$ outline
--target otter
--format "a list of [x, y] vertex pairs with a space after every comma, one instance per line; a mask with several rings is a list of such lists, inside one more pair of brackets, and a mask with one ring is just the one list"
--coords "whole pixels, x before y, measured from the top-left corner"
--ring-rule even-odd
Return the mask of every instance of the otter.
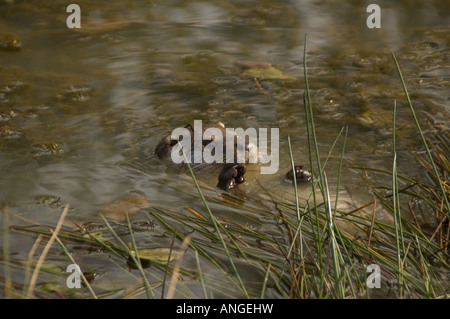
[[[209, 173], [221, 170], [218, 176], [218, 180], [217, 187], [228, 192], [237, 185], [245, 182], [246, 164], [250, 156], [258, 153], [258, 147], [247, 141], [245, 143], [245, 163], [239, 163], [237, 160], [237, 136], [234, 132], [232, 133], [227, 132], [224, 124], [220, 122], [216, 124], [208, 125], [202, 127], [202, 133], [208, 128], [217, 128], [222, 132], [223, 144], [223, 152], [224, 158], [226, 153], [226, 145], [225, 141], [229, 138], [234, 141], [233, 149], [234, 159], [231, 163], [225, 163], [225, 157], [223, 163], [194, 163], [195, 153], [199, 151], [194, 149], [194, 128], [189, 124], [184, 127], [190, 132], [191, 139], [190, 143], [191, 147], [190, 161], [189, 163], [193, 169], [200, 172], [205, 170]], [[177, 139], [173, 139], [170, 133], [162, 138], [155, 148], [155, 155], [162, 159], [170, 159], [174, 147], [183, 140], [183, 135]], [[311, 174], [302, 166], [295, 166], [295, 173], [291, 170], [286, 173], [286, 178], [292, 181], [295, 177], [297, 182], [306, 182], [311, 180]], [[201, 151], [216, 138], [213, 136], [209, 139], [204, 138], [204, 135], [202, 134]], [[228, 135], [233, 133], [233, 137]]]
[[[233, 152], [234, 160], [230, 163], [225, 163], [225, 157], [223, 163], [205, 163], [204, 161], [201, 163], [194, 163], [193, 160], [197, 151], [194, 147], [194, 128], [189, 124], [184, 127], [190, 132], [191, 140], [190, 142], [191, 146], [191, 161], [188, 163], [197, 171], [207, 170], [209, 172], [221, 169], [218, 179], [217, 187], [223, 190], [229, 190], [237, 185], [245, 182], [245, 177], [246, 167], [245, 163], [238, 163], [237, 158], [237, 136], [233, 131], [233, 136], [229, 136], [230, 133], [226, 131], [226, 127], [223, 123], [219, 122], [217, 124], [207, 125], [202, 128], [202, 133], [209, 128], [217, 128], [222, 132], [223, 144], [223, 152], [224, 158], [226, 153], [226, 138], [234, 140], [234, 148]], [[167, 159], [171, 158], [171, 154], [174, 147], [184, 139], [181, 135], [179, 139], [172, 139], [171, 134], [168, 134], [158, 143], [155, 149], [155, 154], [162, 159]], [[251, 153], [254, 157], [258, 151], [257, 147], [246, 140], [245, 145], [245, 160], [247, 163]], [[205, 139], [202, 134], [201, 152], [205, 147], [215, 139], [215, 135], [209, 139]]]
[[302, 166], [294, 166], [294, 171], [290, 170], [286, 173], [286, 179], [293, 181], [295, 178], [297, 182], [306, 182], [311, 181], [311, 173]]

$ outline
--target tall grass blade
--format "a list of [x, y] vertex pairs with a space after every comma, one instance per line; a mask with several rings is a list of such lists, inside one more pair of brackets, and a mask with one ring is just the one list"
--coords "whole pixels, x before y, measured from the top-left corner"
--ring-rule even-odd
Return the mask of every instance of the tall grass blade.
[[109, 230], [113, 235], [116, 239], [127, 252], [129, 257], [130, 257], [140, 273], [141, 276], [144, 283], [145, 290], [148, 298], [155, 298], [153, 291], [149, 282], [142, 267], [140, 260], [137, 257], [137, 251], [136, 247], [133, 247], [134, 251], [134, 253], [132, 252], [128, 246], [122, 240], [117, 234], [103, 215], [101, 214], [100, 216], [103, 220]]
[[177, 236], [177, 232], [175, 231], [174, 235], [172, 238], [171, 246], [170, 247], [170, 251], [167, 260], [166, 268], [164, 274], [161, 291], [161, 299], [164, 299], [165, 293], [165, 286], [167, 276], [169, 269], [169, 265], [173, 248], [174, 246], [175, 240]]
[[449, 218], [450, 210], [450, 204], [445, 190], [443, 184], [445, 183], [439, 179], [439, 174], [429, 147], [419, 123], [407, 89], [399, 64], [393, 51], [392, 56], [405, 94], [406, 99], [416, 126], [425, 148], [430, 162], [432, 166], [435, 175], [436, 181], [435, 181], [438, 185], [440, 189], [447, 209], [446, 217]]
[[217, 222], [216, 218], [212, 213], [208, 205], [195, 176], [189, 163], [189, 162], [180, 142], [178, 142], [183, 154], [185, 162], [186, 163], [196, 188], [203, 203], [209, 215], [214, 227], [219, 237], [219, 239], [225, 251], [225, 253], [228, 259], [236, 277], [239, 283], [241, 289], [245, 297], [248, 299], [249, 297], [247, 290], [239, 274], [225, 242], [219, 227], [219, 223]]
[[294, 177], [293, 180], [294, 187], [295, 201], [297, 216], [298, 221], [300, 222], [300, 217], [299, 202], [297, 184], [297, 180], [295, 172], [295, 165], [292, 153], [292, 150], [290, 136], [288, 136], [288, 148], [290, 159], [291, 167], [293, 174]]
[[203, 293], [203, 297], [204, 299], [208, 299], [208, 295], [206, 289], [203, 273], [200, 264], [199, 255], [197, 250], [195, 249], [194, 251], [196, 260], [199, 277]]
[[393, 209], [395, 230], [395, 234], [397, 253], [397, 261], [398, 283], [400, 290], [400, 296], [404, 295], [403, 294], [403, 265], [402, 261], [403, 251], [401, 245], [401, 216], [399, 204], [398, 199], [397, 174], [396, 154], [394, 151], [393, 170], [392, 176], [393, 182], [392, 181], [393, 195], [394, 193], [393, 200]]
[[264, 279], [260, 298], [264, 300], [265, 292], [268, 280], [270, 274], [270, 270], [272, 266], [270, 263], [267, 266], [267, 271], [265, 276]]
[[340, 261], [342, 258], [336, 238], [335, 232], [335, 228], [334, 217], [331, 208], [330, 204], [331, 202], [329, 194], [328, 184], [325, 171], [323, 174], [324, 177], [323, 181], [324, 185], [324, 189], [326, 197], [324, 198], [328, 226], [329, 238], [331, 245], [332, 262], [333, 266], [335, 281], [335, 285], [337, 282], [337, 290], [339, 298], [343, 299], [345, 296], [345, 291], [341, 275], [341, 268]]
[[400, 296], [404, 295], [403, 294], [403, 265], [402, 258], [404, 254], [404, 246], [402, 229], [402, 225], [401, 221], [402, 219], [400, 207], [399, 194], [397, 172], [397, 165], [396, 142], [396, 103], [395, 101], [393, 112], [393, 162], [392, 177], [393, 205], [394, 221], [396, 238], [397, 252], [398, 279], [398, 283], [400, 291]]

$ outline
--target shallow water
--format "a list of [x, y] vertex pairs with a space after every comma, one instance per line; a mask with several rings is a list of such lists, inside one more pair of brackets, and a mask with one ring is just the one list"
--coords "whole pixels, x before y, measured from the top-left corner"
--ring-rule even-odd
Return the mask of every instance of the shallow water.
[[[414, 105], [424, 127], [433, 130], [432, 122], [446, 132], [449, 127], [449, 8], [448, 1], [409, 2], [401, 5], [396, 1], [385, 1], [382, 7], [382, 28], [374, 30], [366, 27], [366, 5], [359, 3], [337, 5], [334, 1], [242, 2], [177, 1], [163, 2], [134, 1], [93, 4], [87, 1], [78, 1], [82, 11], [81, 30], [67, 29], [65, 7], [50, 1], [41, 1], [38, 7], [21, 1], [2, 1], [0, 5], [0, 32], [11, 35], [22, 43], [21, 50], [0, 50], [0, 165], [2, 172], [0, 183], [0, 199], [13, 213], [44, 224], [55, 224], [65, 203], [70, 204], [70, 214], [83, 222], [95, 220], [99, 209], [116, 200], [132, 194], [140, 194], [176, 211], [193, 204], [193, 197], [178, 192], [180, 177], [169, 165], [154, 156], [153, 149], [162, 137], [176, 127], [180, 127], [199, 119], [207, 123], [221, 121], [229, 127], [280, 128], [280, 167], [276, 175], [249, 175], [248, 182], [241, 190], [257, 196], [261, 191], [255, 180], [281, 194], [292, 194], [292, 186], [283, 178], [290, 166], [286, 136], [291, 137], [296, 164], [308, 164], [305, 116], [302, 103], [304, 87], [302, 62], [304, 37], [307, 33], [307, 57], [309, 82], [322, 158], [326, 155], [341, 129], [348, 126], [348, 138], [345, 152], [342, 185], [351, 201], [365, 203], [373, 198], [361, 181], [363, 173], [351, 167], [364, 166], [390, 170], [392, 165], [392, 107], [397, 100], [399, 133], [404, 142], [398, 151], [400, 169], [407, 174], [422, 176], [407, 146], [417, 144], [418, 140], [391, 55], [392, 50], [399, 60]], [[286, 80], [253, 79], [244, 74], [239, 61], [253, 61], [270, 64], [293, 78]], [[12, 254], [25, 257], [35, 239], [13, 234]], [[331, 185], [335, 186], [342, 142], [326, 166]], [[199, 178], [214, 187], [217, 176], [204, 176]], [[233, 211], [221, 213], [233, 219]]]

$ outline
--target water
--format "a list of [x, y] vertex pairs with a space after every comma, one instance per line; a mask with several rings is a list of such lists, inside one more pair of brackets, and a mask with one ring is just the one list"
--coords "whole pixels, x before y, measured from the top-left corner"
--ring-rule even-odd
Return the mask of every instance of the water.
[[[44, 224], [54, 225], [64, 204], [70, 204], [71, 215], [84, 222], [96, 219], [99, 209], [118, 199], [135, 194], [140, 194], [176, 211], [191, 203], [192, 197], [180, 194], [176, 189], [181, 177], [171, 167], [154, 156], [153, 149], [161, 138], [173, 129], [200, 119], [207, 123], [221, 121], [229, 127], [280, 128], [280, 168], [277, 174], [268, 176], [249, 175], [249, 182], [242, 190], [255, 194], [260, 192], [255, 179], [259, 179], [263, 185], [283, 193], [293, 191], [283, 176], [290, 166], [287, 145], [287, 135], [291, 137], [296, 164], [308, 164], [305, 116], [302, 103], [304, 86], [302, 65], [304, 37], [307, 33], [307, 57], [309, 81], [316, 119], [321, 155], [325, 156], [342, 128], [348, 126], [348, 140], [344, 159], [343, 186], [350, 197], [358, 193], [357, 202], [364, 202], [372, 197], [366, 188], [360, 186], [362, 173], [351, 168], [361, 166], [390, 169], [392, 164], [392, 107], [397, 100], [399, 131], [405, 142], [414, 145], [418, 141], [391, 56], [391, 51], [395, 52], [424, 127], [431, 129], [430, 122], [436, 123], [446, 132], [449, 126], [449, 6], [447, 1], [407, 2], [385, 1], [382, 7], [382, 28], [377, 30], [366, 28], [366, 3], [350, 1], [339, 5], [333, 1], [243, 2], [175, 1], [116, 1], [94, 4], [88, 1], [78, 1], [82, 11], [80, 31], [66, 28], [65, 4], [41, 1], [39, 6], [20, 1], [2, 1], [0, 5], [0, 32], [11, 35], [22, 43], [21, 51], [0, 51], [0, 165], [2, 172], [0, 183], [0, 200], [16, 214]], [[289, 80], [255, 80], [243, 74], [239, 61], [253, 61], [271, 64], [295, 79]], [[406, 146], [399, 146], [399, 166], [404, 173], [421, 176]], [[12, 254], [24, 257], [34, 241], [28, 236], [11, 235], [18, 238], [11, 247]], [[333, 152], [328, 165], [328, 178], [335, 183], [340, 152]], [[202, 176], [202, 180], [215, 187], [217, 176]], [[130, 167], [138, 168], [147, 174], [132, 171]]]

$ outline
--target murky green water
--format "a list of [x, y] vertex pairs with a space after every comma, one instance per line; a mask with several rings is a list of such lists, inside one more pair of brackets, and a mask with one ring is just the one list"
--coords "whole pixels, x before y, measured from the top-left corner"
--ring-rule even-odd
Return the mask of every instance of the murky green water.
[[[280, 168], [277, 174], [265, 176], [250, 175], [243, 191], [258, 195], [260, 191], [255, 179], [259, 179], [264, 186], [282, 193], [292, 192], [292, 186], [283, 179], [289, 167], [287, 136], [291, 137], [295, 159], [298, 164], [308, 164], [305, 118], [302, 101], [304, 88], [302, 60], [304, 37], [307, 33], [308, 75], [322, 155], [326, 154], [341, 129], [348, 126], [348, 139], [344, 160], [343, 185], [348, 196], [357, 202], [365, 202], [373, 198], [361, 182], [361, 172], [351, 168], [357, 166], [392, 169], [392, 107], [397, 100], [399, 131], [403, 140], [398, 154], [401, 172], [421, 176], [407, 146], [418, 141], [391, 56], [393, 50], [402, 68], [415, 107], [425, 128], [432, 129], [431, 122], [445, 131], [449, 128], [449, 6], [447, 1], [413, 1], [401, 5], [396, 1], [383, 1], [381, 29], [367, 29], [365, 1], [338, 4], [334, 1], [219, 1], [137, 1], [97, 3], [77, 1], [81, 8], [81, 30], [71, 30], [66, 27], [66, 4], [62, 2], [42, 1], [38, 5], [23, 1], [1, 1], [0, 6], [0, 31], [4, 42], [20, 40], [21, 50], [0, 50], [0, 200], [15, 214], [44, 224], [55, 225], [64, 204], [70, 204], [71, 216], [82, 222], [96, 221], [99, 208], [131, 194], [140, 194], [178, 212], [188, 206], [202, 207], [193, 197], [176, 191], [181, 177], [166, 164], [154, 156], [153, 150], [160, 138], [174, 129], [200, 119], [206, 123], [221, 121], [229, 127], [280, 128]], [[244, 74], [239, 61], [253, 61], [271, 64], [293, 78], [286, 80], [254, 79]], [[25, 259], [34, 241], [30, 236], [12, 234], [11, 255]], [[330, 159], [327, 173], [331, 183], [335, 183], [340, 152], [334, 152]], [[110, 276], [114, 268], [105, 262], [99, 268]], [[203, 180], [214, 187], [217, 176], [204, 177]], [[170, 240], [157, 239], [161, 244], [170, 245]], [[223, 212], [229, 218], [233, 218], [233, 212]], [[24, 223], [12, 218], [11, 224]], [[141, 169], [146, 175], [129, 168]]]

